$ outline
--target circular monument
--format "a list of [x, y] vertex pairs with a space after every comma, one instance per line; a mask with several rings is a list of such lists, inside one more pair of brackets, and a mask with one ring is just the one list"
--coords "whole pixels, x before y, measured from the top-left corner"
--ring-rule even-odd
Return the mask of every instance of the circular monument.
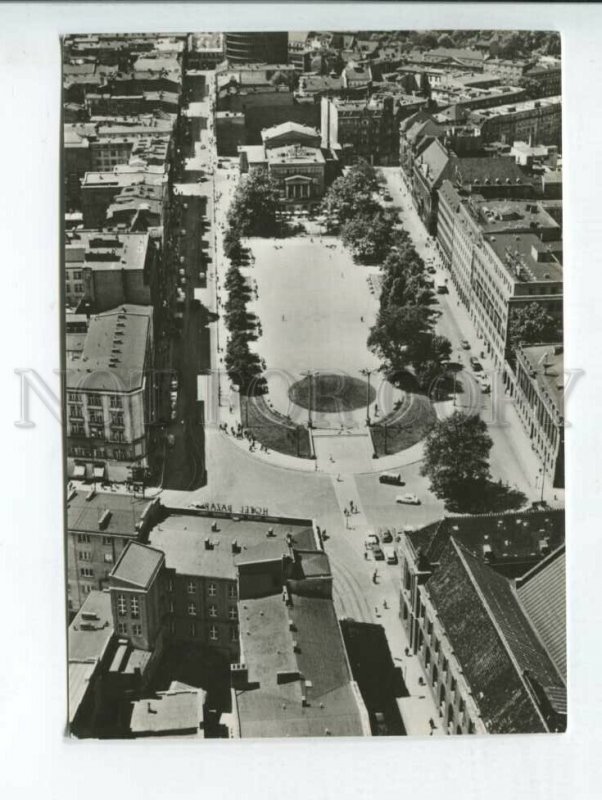
[[291, 385], [288, 394], [290, 401], [301, 408], [308, 409], [321, 413], [334, 413], [349, 412], [373, 403], [376, 397], [376, 392], [373, 386], [369, 386], [366, 381], [345, 374], [327, 373], [319, 373], [311, 377], [307, 376]]

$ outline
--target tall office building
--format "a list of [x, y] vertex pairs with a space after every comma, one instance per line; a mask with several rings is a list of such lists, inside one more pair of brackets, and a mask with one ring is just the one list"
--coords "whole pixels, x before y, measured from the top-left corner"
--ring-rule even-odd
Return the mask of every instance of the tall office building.
[[288, 60], [288, 32], [230, 32], [225, 34], [225, 55], [228, 61], [233, 64], [258, 63], [285, 64]]

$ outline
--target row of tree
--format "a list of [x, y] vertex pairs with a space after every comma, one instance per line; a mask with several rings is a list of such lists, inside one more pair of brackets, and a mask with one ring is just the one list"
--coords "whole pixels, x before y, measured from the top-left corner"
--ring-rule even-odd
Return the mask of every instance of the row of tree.
[[384, 372], [392, 382], [398, 381], [400, 376], [411, 368], [420, 386], [427, 387], [441, 374], [451, 354], [451, 345], [448, 339], [434, 332], [435, 314], [434, 310], [435, 298], [430, 286], [427, 282], [424, 262], [415, 249], [405, 231], [395, 231], [393, 247], [382, 264], [383, 278], [380, 297], [380, 306], [375, 324], [371, 329], [368, 339], [368, 347], [381, 359]]
[[240, 270], [240, 266], [244, 263], [246, 252], [241, 243], [239, 233], [230, 225], [224, 236], [224, 252], [230, 261], [230, 265], [226, 274], [224, 284], [228, 297], [224, 305], [224, 318], [230, 334], [225, 351], [225, 366], [231, 381], [240, 387], [241, 392], [247, 393], [254, 387], [259, 386], [262, 373], [262, 363], [260, 357], [250, 349], [249, 343], [257, 339], [258, 320], [255, 315], [248, 311], [247, 304], [251, 293], [246, 281]]

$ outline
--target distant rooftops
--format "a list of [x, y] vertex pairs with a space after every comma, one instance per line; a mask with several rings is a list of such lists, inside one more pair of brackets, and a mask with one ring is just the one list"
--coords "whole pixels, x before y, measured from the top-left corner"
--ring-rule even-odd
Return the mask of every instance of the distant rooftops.
[[479, 123], [491, 118], [531, 111], [541, 108], [544, 109], [561, 105], [562, 100], [561, 96], [550, 97], [528, 100], [487, 108], [473, 108], [470, 113], [470, 118]]

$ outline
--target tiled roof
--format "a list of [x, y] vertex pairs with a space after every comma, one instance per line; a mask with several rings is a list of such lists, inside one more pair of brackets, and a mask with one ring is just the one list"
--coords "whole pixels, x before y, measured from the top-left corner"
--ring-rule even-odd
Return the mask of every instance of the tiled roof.
[[117, 563], [111, 572], [111, 578], [128, 583], [138, 587], [147, 588], [163, 562], [164, 558], [163, 552], [136, 542], [130, 542], [120, 557]]
[[440, 565], [426, 584], [426, 588], [476, 702], [479, 707], [484, 725], [489, 733], [510, 733], [543, 732], [548, 729], [533, 695], [529, 690], [527, 681], [543, 690], [549, 686], [562, 695], [564, 686], [549, 657], [536, 636], [516, 598], [510, 582], [451, 539], [443, 553]]
[[512, 158], [498, 157], [472, 157], [460, 158], [454, 157], [451, 180], [461, 184], [477, 183], [482, 184], [488, 181], [494, 185], [498, 180], [503, 184], [508, 181], [512, 184], [532, 184], [531, 178], [524, 173], [520, 167]]
[[566, 574], [565, 549], [563, 545], [517, 581], [517, 593], [521, 604], [539, 635], [562, 677], [566, 680]]

